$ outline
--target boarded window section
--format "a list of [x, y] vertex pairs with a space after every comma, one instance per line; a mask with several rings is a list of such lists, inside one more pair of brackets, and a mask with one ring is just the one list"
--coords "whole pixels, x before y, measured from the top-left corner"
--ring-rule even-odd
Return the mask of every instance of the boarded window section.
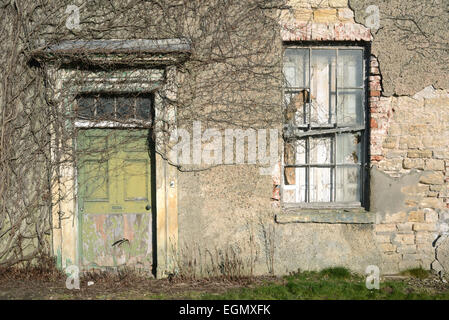
[[326, 203], [334, 203], [346, 206], [360, 206], [362, 201], [362, 166], [364, 159], [364, 143], [365, 122], [364, 101], [365, 101], [363, 48], [345, 47], [341, 48], [329, 47], [306, 48], [302, 47], [285, 48], [284, 61], [284, 74], [285, 78], [284, 93], [284, 116], [285, 120], [284, 133], [284, 169], [282, 199], [284, 203], [292, 203], [310, 206]]
[[143, 95], [129, 94], [94, 94], [90, 93], [79, 95], [76, 100], [76, 118], [84, 120], [92, 120], [125, 121], [131, 119], [136, 119], [150, 121], [151, 119], [152, 95], [148, 94]]

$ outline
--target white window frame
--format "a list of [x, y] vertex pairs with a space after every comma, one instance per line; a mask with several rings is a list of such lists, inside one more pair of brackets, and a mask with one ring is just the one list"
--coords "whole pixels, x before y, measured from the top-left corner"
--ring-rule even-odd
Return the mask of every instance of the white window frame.
[[[366, 171], [368, 166], [369, 134], [368, 122], [369, 116], [368, 107], [368, 94], [369, 94], [367, 69], [367, 48], [364, 46], [355, 46], [333, 45], [324, 44], [322, 45], [284, 45], [283, 58], [285, 53], [285, 49], [309, 49], [308, 77], [308, 87], [288, 87], [284, 84], [283, 91], [283, 101], [285, 101], [286, 94], [308, 90], [310, 103], [311, 81], [311, 73], [312, 50], [325, 50], [327, 49], [336, 51], [336, 64], [338, 67], [338, 53], [342, 50], [361, 50], [363, 59], [362, 62], [362, 86], [353, 88], [345, 87], [345, 89], [362, 89], [362, 112], [363, 124], [356, 126], [350, 126], [336, 127], [324, 126], [318, 130], [315, 126], [311, 131], [310, 121], [308, 125], [294, 128], [293, 132], [285, 124], [284, 129], [284, 142], [287, 131], [296, 138], [305, 137], [317, 136], [325, 134], [334, 134], [333, 145], [331, 152], [334, 160], [329, 164], [322, 165], [332, 168], [332, 180], [330, 202], [310, 202], [310, 182], [309, 172], [311, 167], [318, 167], [320, 166], [310, 164], [307, 158], [306, 164], [302, 165], [286, 166], [284, 159], [284, 147], [282, 150], [280, 198], [282, 206], [285, 208], [297, 207], [302, 208], [359, 208], [366, 207], [368, 175]], [[336, 165], [336, 134], [344, 132], [360, 132], [361, 136], [361, 151], [359, 185], [360, 183], [359, 196], [360, 201], [354, 202], [336, 202], [336, 188], [335, 184], [337, 167], [345, 166], [341, 164]], [[298, 194], [295, 202], [284, 202], [284, 191], [290, 189], [298, 189], [299, 184], [298, 179], [299, 173], [297, 168], [295, 176], [297, 181], [295, 185], [286, 185], [285, 180], [285, 167], [306, 168], [306, 189], [305, 193], [306, 201], [302, 202], [298, 201]], [[338, 90], [343, 88], [338, 88], [338, 75], [335, 75], [336, 86], [335, 99], [338, 99]], [[310, 108], [311, 104], [307, 103], [307, 113], [310, 117]], [[336, 100], [335, 105], [335, 112], [337, 113], [338, 104]], [[307, 145], [305, 154], [309, 153]]]

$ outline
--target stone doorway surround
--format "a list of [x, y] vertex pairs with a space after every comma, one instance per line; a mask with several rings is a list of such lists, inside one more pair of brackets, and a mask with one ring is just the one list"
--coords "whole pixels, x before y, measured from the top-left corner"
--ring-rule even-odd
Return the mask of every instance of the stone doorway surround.
[[[187, 60], [190, 54], [190, 42], [184, 39], [141, 40], [85, 40], [65, 41], [34, 51], [34, 58], [45, 68], [48, 86], [46, 95], [61, 115], [71, 108], [71, 104], [77, 94], [92, 92], [150, 92], [154, 94], [155, 117], [153, 127], [155, 134], [155, 163], [156, 237], [156, 259], [153, 273], [158, 277], [165, 277], [172, 271], [177, 254], [178, 236], [177, 169], [169, 164], [161, 155], [166, 147], [163, 130], [176, 130], [176, 106], [167, 103], [165, 97], [172, 101], [176, 100], [177, 65]], [[55, 182], [52, 187], [52, 251], [57, 260], [58, 267], [64, 269], [71, 265], [80, 265], [79, 256], [77, 197], [76, 182], [76, 164], [69, 160], [59, 166], [57, 177], [52, 177]], [[51, 155], [53, 163], [62, 163], [57, 157], [65, 157], [61, 151], [62, 146], [56, 128], [51, 128], [52, 135], [51, 144]], [[89, 126], [89, 123], [75, 120], [67, 120], [67, 125], [76, 128]], [[99, 123], [94, 127], [111, 127], [110, 123]], [[75, 145], [74, 136], [67, 141], [66, 145]]]

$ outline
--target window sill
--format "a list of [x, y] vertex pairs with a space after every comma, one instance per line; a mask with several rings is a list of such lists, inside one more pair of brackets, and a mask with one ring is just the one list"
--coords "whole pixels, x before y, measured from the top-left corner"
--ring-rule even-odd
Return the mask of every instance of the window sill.
[[362, 208], [340, 209], [316, 209], [294, 208], [283, 208], [280, 213], [275, 216], [275, 221], [280, 224], [293, 223], [317, 223], [340, 224], [371, 224], [375, 223], [375, 213], [366, 211]]

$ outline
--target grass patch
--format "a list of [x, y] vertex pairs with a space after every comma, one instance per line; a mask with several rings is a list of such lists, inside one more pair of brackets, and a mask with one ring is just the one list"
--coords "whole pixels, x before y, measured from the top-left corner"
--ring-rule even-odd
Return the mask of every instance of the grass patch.
[[321, 275], [326, 278], [335, 279], [347, 279], [351, 277], [351, 273], [347, 268], [341, 267], [335, 267], [331, 268], [327, 268], [320, 271], [320, 275]]
[[437, 293], [422, 289], [408, 287], [406, 283], [401, 281], [391, 281], [381, 282], [379, 290], [370, 290], [366, 288], [364, 277], [352, 274], [350, 271], [344, 268], [332, 268], [323, 270], [320, 272], [305, 272], [285, 277], [283, 283], [269, 283], [252, 288], [244, 288], [235, 290], [231, 290], [223, 294], [214, 295], [206, 294], [201, 295], [201, 299], [236, 299], [289, 300], [395, 300], [408, 300], [449, 299], [449, 291]]
[[425, 270], [422, 268], [412, 268], [414, 269], [409, 269], [401, 272], [401, 275], [408, 276], [415, 278], [422, 279], [428, 278], [430, 274], [430, 271], [426, 270]]

